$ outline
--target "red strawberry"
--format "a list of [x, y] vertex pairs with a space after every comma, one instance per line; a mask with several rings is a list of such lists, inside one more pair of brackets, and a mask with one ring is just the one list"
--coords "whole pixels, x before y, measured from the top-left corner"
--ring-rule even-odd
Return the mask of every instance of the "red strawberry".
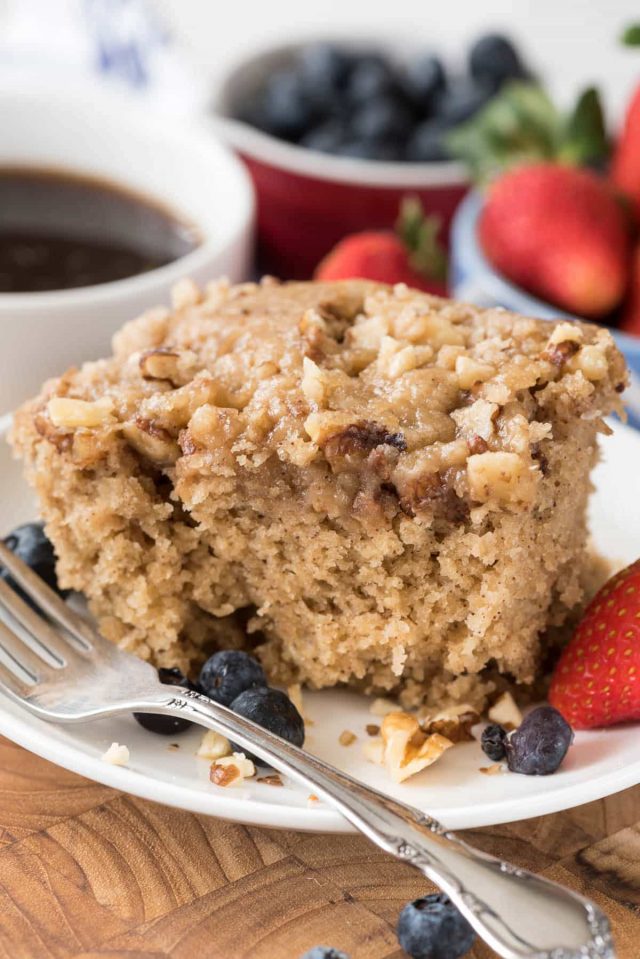
[[629, 284], [626, 296], [623, 305], [620, 320], [620, 328], [626, 332], [640, 336], [640, 246], [636, 246], [632, 258]]
[[607, 183], [591, 171], [547, 163], [522, 166], [504, 175], [490, 186], [479, 224], [479, 237], [485, 253], [496, 268], [515, 283], [572, 313], [587, 317], [604, 316], [621, 302], [627, 281], [630, 237], [623, 208]]
[[549, 693], [549, 700], [574, 728], [582, 729], [640, 720], [640, 559], [608, 581], [587, 608], [572, 639], [563, 652], [554, 672]]
[[623, 130], [615, 146], [611, 167], [611, 178], [618, 188], [632, 200], [637, 214], [640, 216], [640, 86], [635, 91], [627, 109]]
[[419, 201], [410, 198], [403, 203], [395, 231], [367, 231], [350, 235], [341, 240], [320, 262], [314, 274], [315, 280], [337, 280], [355, 278], [362, 278], [390, 284], [405, 283], [411, 287], [439, 295], [446, 295], [446, 262], [444, 253], [436, 239], [441, 224], [437, 217], [425, 217]]

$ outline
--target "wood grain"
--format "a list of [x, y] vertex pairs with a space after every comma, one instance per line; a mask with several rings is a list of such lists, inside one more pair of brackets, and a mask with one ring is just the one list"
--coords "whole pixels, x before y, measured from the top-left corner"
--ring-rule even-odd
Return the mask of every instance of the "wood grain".
[[[394, 931], [398, 913], [405, 903], [431, 889], [415, 871], [378, 851], [360, 836], [325, 836], [246, 827], [168, 808], [99, 786], [58, 768], [0, 738], [0, 959], [298, 959], [309, 947], [321, 943], [343, 949], [353, 959], [403, 959]], [[619, 959], [640, 959], [640, 786], [616, 796], [553, 816], [467, 832], [468, 841], [594, 897], [611, 918]], [[478, 942], [468, 959], [494, 959], [495, 954]]]

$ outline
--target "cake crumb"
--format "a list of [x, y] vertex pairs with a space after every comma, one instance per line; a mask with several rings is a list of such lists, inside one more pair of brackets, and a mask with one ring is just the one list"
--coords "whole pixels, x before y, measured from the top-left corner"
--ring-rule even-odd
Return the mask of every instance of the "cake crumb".
[[377, 724], [367, 724], [365, 728], [366, 732], [369, 736], [378, 736], [380, 733], [380, 726]]
[[320, 802], [319, 797], [313, 793], [308, 795], [307, 801], [307, 805], [309, 806], [313, 806]]
[[341, 745], [346, 747], [351, 745], [352, 743], [356, 741], [357, 737], [352, 731], [344, 729], [341, 733], [338, 740]]
[[390, 713], [398, 710], [398, 705], [390, 700], [383, 698], [377, 698], [372, 701], [368, 711], [374, 716], [383, 717]]
[[128, 765], [130, 758], [130, 753], [127, 746], [116, 742], [113, 742], [101, 757], [103, 761], [116, 766], [124, 766]]
[[300, 683], [295, 683], [287, 686], [287, 695], [300, 714], [307, 726], [312, 726], [314, 724], [305, 711], [302, 688]]
[[167, 749], [171, 751], [175, 751], [179, 750], [180, 747], [178, 743], [172, 743], [168, 744]]
[[493, 776], [501, 773], [505, 771], [504, 765], [501, 763], [495, 763], [488, 767], [480, 767], [479, 770], [482, 773], [489, 776]]

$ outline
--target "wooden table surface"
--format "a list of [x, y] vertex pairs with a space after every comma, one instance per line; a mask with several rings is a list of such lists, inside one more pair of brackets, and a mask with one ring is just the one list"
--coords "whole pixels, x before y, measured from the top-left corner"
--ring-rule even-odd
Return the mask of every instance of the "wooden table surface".
[[[401, 906], [429, 890], [428, 883], [409, 867], [379, 852], [360, 836], [333, 836], [277, 831], [231, 824], [153, 804], [87, 781], [34, 756], [6, 740], [0, 739], [0, 959], [163, 959], [297, 959], [314, 944], [334, 945], [356, 959], [403, 959], [393, 930]], [[469, 842], [590, 895], [609, 914], [620, 959], [640, 959], [640, 786], [615, 796], [562, 813], [516, 824], [468, 831]], [[489, 959], [495, 954], [480, 943], [468, 955], [474, 959]]]

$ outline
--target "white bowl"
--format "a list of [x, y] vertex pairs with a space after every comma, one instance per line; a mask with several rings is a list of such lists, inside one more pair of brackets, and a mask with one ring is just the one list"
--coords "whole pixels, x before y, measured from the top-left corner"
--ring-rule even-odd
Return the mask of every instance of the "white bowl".
[[247, 278], [252, 254], [254, 201], [251, 183], [238, 160], [205, 129], [146, 116], [139, 105], [132, 106], [116, 95], [97, 90], [86, 91], [1, 88], [0, 93], [0, 166], [51, 168], [99, 177], [157, 201], [196, 225], [203, 242], [191, 252], [165, 266], [134, 277], [83, 288], [53, 292], [0, 294], [0, 412], [10, 410], [40, 387], [41, 382], [71, 365], [106, 354], [112, 334], [121, 324], [151, 306], [167, 303], [170, 289], [179, 278], [189, 275], [201, 283], [224, 274], [234, 281]]

